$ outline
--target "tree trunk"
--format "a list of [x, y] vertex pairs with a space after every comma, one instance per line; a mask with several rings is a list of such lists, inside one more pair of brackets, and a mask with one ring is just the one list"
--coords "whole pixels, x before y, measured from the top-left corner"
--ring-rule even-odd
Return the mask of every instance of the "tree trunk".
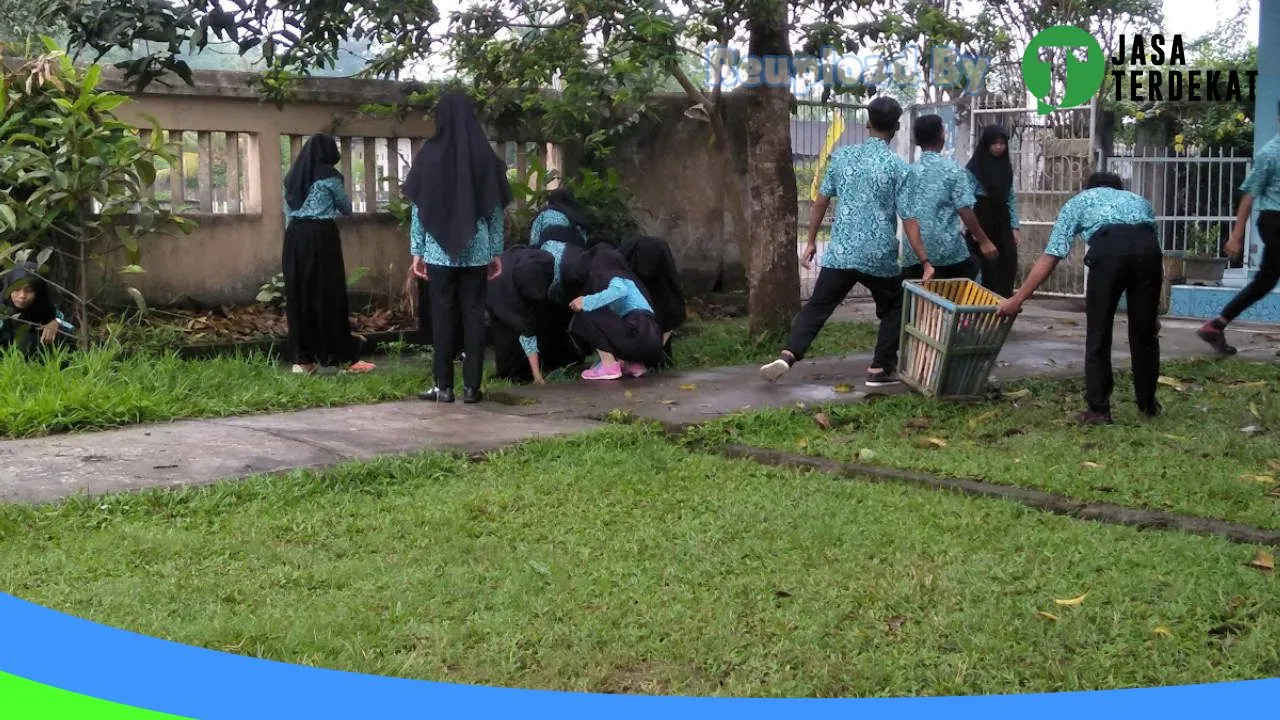
[[[747, 272], [749, 325], [753, 337], [765, 333], [785, 333], [799, 308], [799, 286], [797, 206], [797, 191], [790, 135], [790, 85], [775, 87], [763, 82], [747, 90], [747, 153], [751, 209], [749, 246], [751, 250], [744, 258]], [[750, 54], [757, 58], [790, 56], [786, 3], [760, 0], [753, 4], [748, 22]]]

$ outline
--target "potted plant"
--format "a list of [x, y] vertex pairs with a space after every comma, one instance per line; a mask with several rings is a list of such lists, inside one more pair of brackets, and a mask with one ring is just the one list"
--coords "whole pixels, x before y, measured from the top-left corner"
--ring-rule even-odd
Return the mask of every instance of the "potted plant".
[[1184, 268], [1185, 282], [1192, 285], [1202, 285], [1215, 286], [1220, 285], [1229, 260], [1220, 256], [1221, 242], [1221, 226], [1217, 224], [1211, 225], [1197, 222], [1189, 229], [1187, 249], [1184, 259]]

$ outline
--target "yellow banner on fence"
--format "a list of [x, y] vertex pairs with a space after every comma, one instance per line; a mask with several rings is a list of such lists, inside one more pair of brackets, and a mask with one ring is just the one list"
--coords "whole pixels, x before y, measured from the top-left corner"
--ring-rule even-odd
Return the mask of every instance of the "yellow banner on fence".
[[828, 160], [844, 130], [844, 112], [836, 110], [834, 121], [830, 124], [824, 145], [816, 165], [811, 187], [811, 201], [816, 201], [821, 183], [826, 171]]

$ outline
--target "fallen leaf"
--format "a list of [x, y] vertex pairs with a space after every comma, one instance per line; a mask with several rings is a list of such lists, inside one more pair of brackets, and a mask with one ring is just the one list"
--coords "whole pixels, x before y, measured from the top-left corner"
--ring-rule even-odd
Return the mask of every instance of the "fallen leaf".
[[1031, 390], [1023, 388], [1016, 391], [1004, 393], [1003, 397], [1010, 399], [1019, 399], [1031, 396]]
[[1267, 464], [1270, 469], [1274, 471], [1280, 471], [1280, 460], [1268, 460]]
[[1088, 594], [1087, 592], [1077, 597], [1064, 600], [1056, 599], [1054, 601], [1057, 606], [1072, 607], [1081, 605]]
[[1081, 463], [1081, 467], [1087, 469], [1099, 469], [1105, 466], [1100, 464], [1088, 461], [1086, 461]]
[[1252, 561], [1247, 566], [1269, 572], [1275, 570], [1275, 562], [1273, 556], [1265, 551], [1259, 550]]
[[907, 421], [906, 426], [909, 429], [913, 429], [918, 430], [925, 429], [931, 426], [931, 420], [926, 417], [916, 417]]
[[1262, 428], [1256, 425], [1251, 425], [1240, 428], [1240, 432], [1250, 436], [1254, 436], [1262, 434], [1264, 432]]
[[868, 461], [873, 459], [876, 457], [876, 453], [873, 450], [864, 448], [858, 452], [858, 459], [864, 461]]
[[1060, 618], [1050, 613], [1042, 611], [1037, 611], [1037, 616], [1038, 616], [1051, 621], [1056, 621]]
[[1009, 428], [1004, 431], [1003, 434], [1006, 438], [1020, 435], [1025, 434], [1024, 430], [1020, 428]]
[[1268, 497], [1276, 498], [1280, 498], [1280, 486], [1276, 486], [1267, 490], [1264, 494]]
[[1242, 480], [1250, 481], [1262, 484], [1270, 485], [1274, 485], [1276, 481], [1274, 476], [1268, 475], [1255, 475], [1245, 474], [1240, 476]]
[[815, 423], [823, 430], [830, 430], [832, 427], [832, 422], [828, 415], [820, 412], [815, 415], [814, 418]]
[[1178, 392], [1183, 392], [1186, 388], [1184, 384], [1178, 380], [1167, 376], [1160, 376], [1157, 381], [1159, 385], [1164, 385], [1173, 389]]
[[801, 448], [808, 448], [808, 440], [804, 438], [797, 439], [796, 445]]
[[900, 615], [896, 615], [887, 619], [886, 624], [888, 631], [892, 633], [897, 633], [908, 618]]
[[928, 438], [923, 441], [923, 446], [937, 448], [942, 448], [946, 447], [948, 443], [945, 439], [933, 437], [935, 438]]
[[1260, 420], [1261, 418], [1259, 411], [1255, 403], [1251, 402], [1249, 406], [1250, 413], [1256, 418]]
[[683, 391], [693, 391], [697, 389], [697, 385], [692, 383], [688, 384], [683, 384], [679, 386], [679, 389]]
[[1045, 365], [1051, 366], [1052, 367], [1056, 367], [1057, 363], [1055, 359], [1051, 358], [1050, 358], [1045, 361]]
[[774, 594], [777, 599], [783, 599], [792, 597], [791, 593], [785, 590], [776, 590]]
[[1158, 626], [1152, 632], [1158, 636], [1167, 638], [1172, 637], [1172, 632], [1168, 628], [1163, 626]]
[[1189, 439], [1184, 437], [1170, 434], [1163, 434], [1163, 437], [1172, 440], [1176, 442], [1189, 442]]
[[678, 405], [678, 402], [674, 400], [664, 400], [661, 402], [665, 405], [674, 406], [674, 405]]
[[628, 398], [632, 398], [633, 396], [633, 392], [629, 390], [628, 390], [624, 392], [624, 397]]
[[839, 384], [833, 387], [835, 392], [843, 394], [852, 392], [852, 388], [846, 384]]

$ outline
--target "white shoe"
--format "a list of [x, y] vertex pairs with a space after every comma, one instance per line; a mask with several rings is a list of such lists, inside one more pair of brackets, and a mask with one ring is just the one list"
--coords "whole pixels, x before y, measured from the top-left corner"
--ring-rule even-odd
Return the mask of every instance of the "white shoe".
[[761, 367], [759, 371], [761, 377], [769, 382], [775, 382], [788, 372], [790, 367], [785, 360], [780, 358], [772, 362]]

